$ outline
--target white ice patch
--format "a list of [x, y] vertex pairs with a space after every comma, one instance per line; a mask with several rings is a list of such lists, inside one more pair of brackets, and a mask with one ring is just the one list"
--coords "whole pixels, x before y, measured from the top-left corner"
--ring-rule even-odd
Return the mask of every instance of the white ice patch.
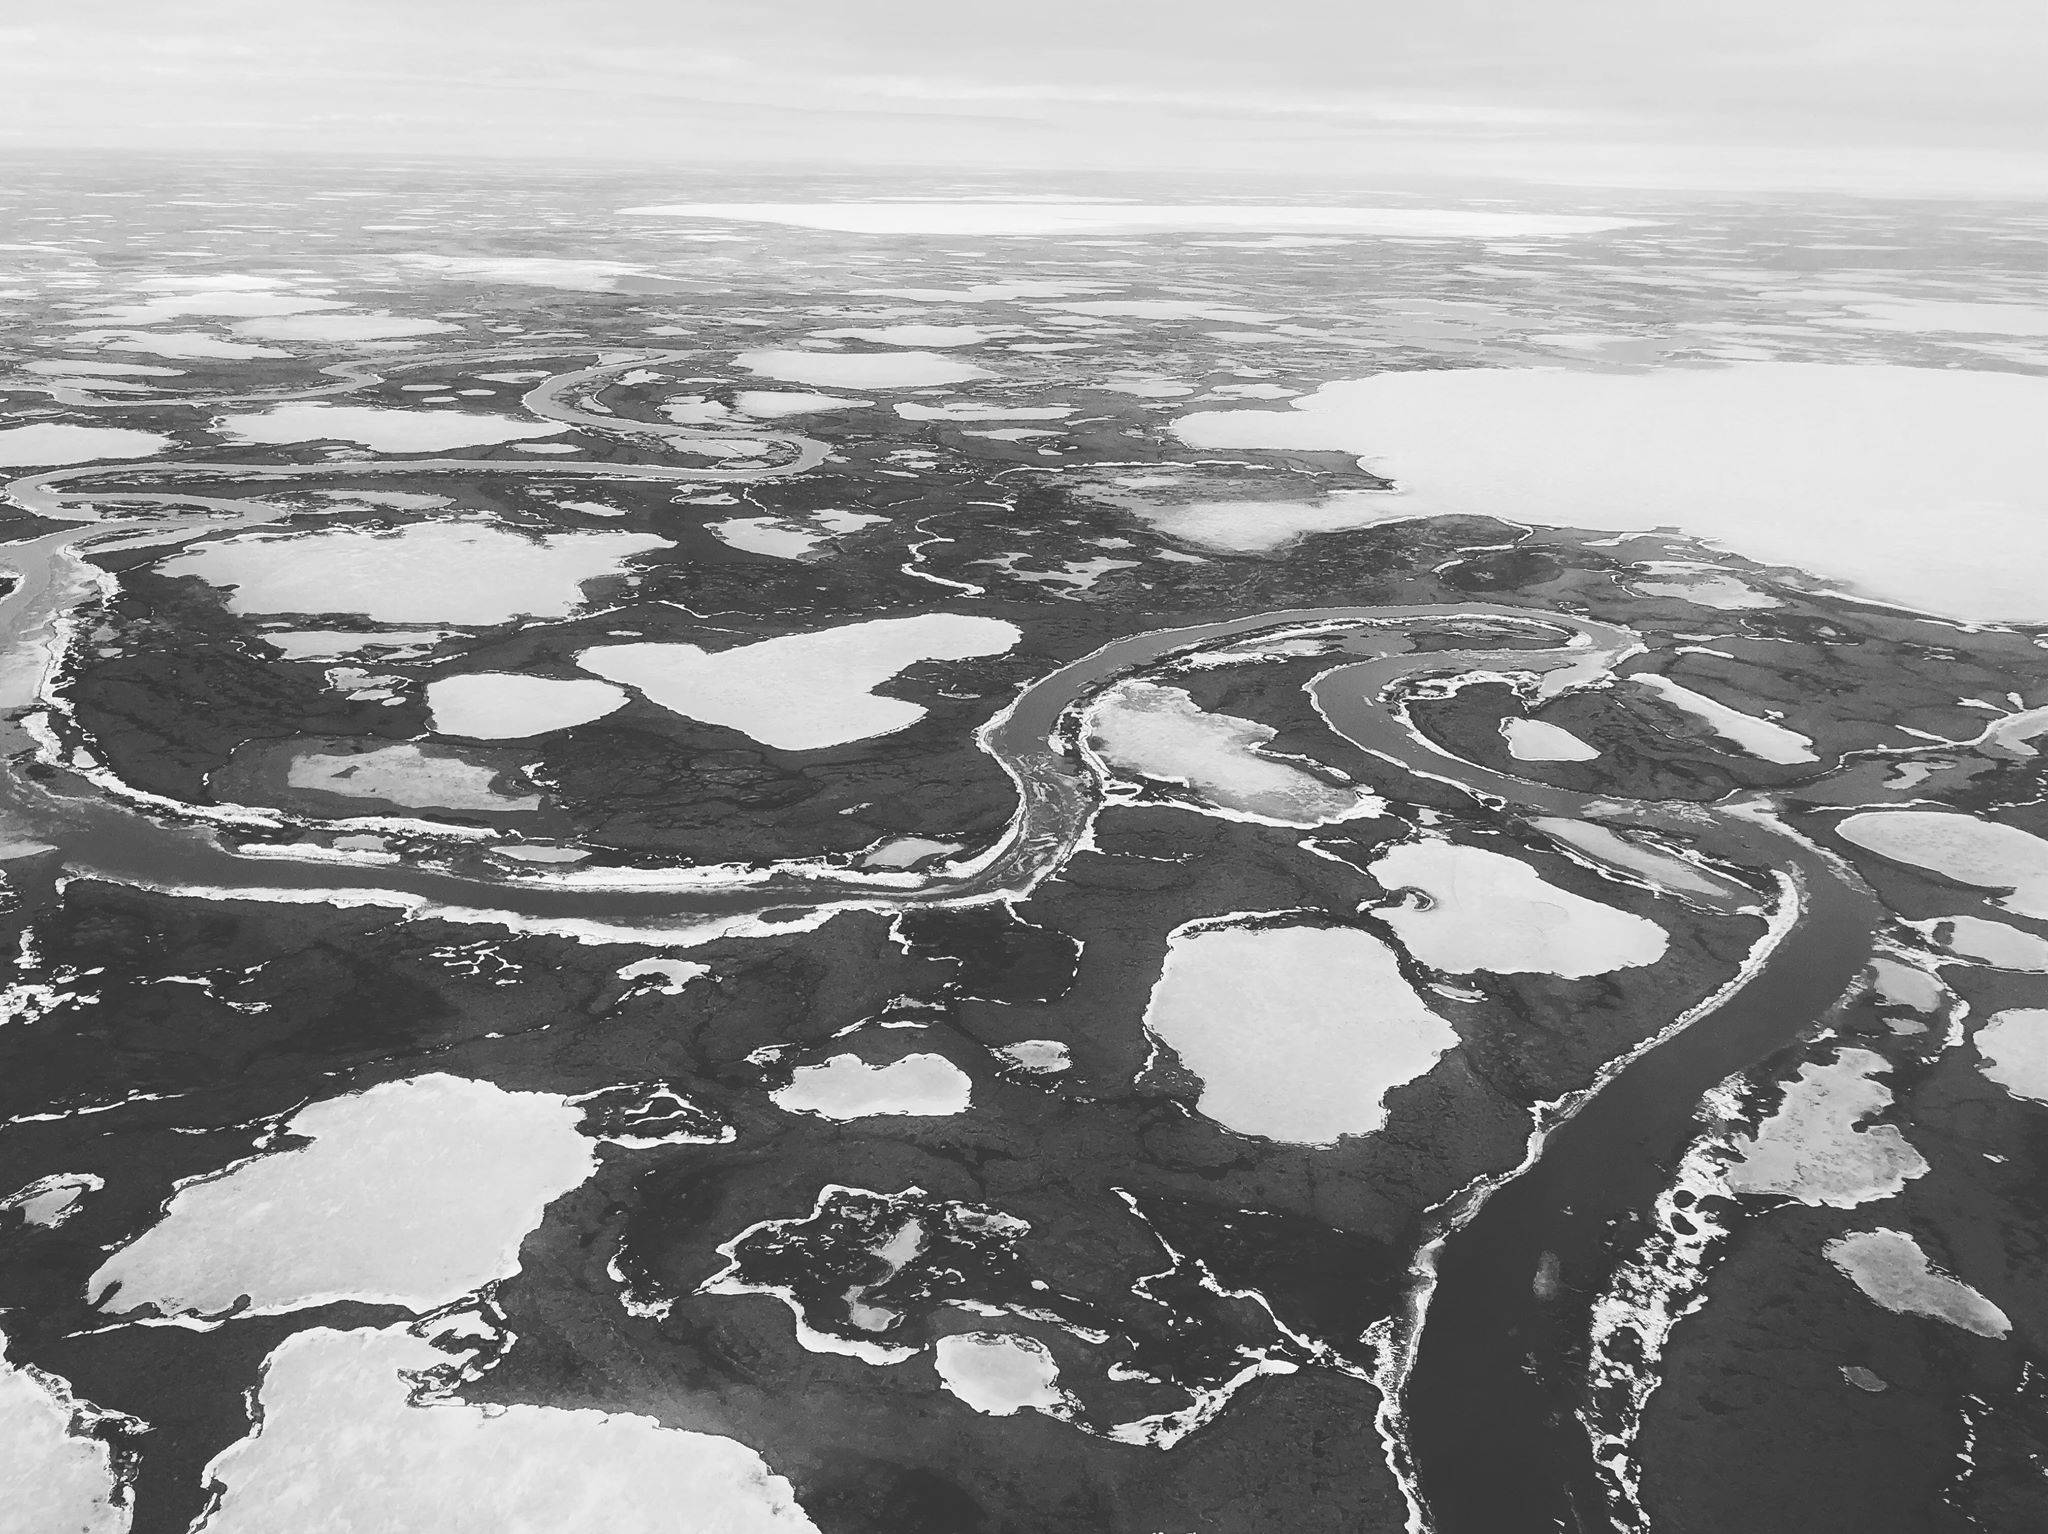
[[1344, 232], [1412, 239], [1515, 239], [1583, 235], [1636, 226], [1641, 221], [1512, 211], [1282, 204], [1152, 204], [965, 201], [850, 202], [660, 205], [625, 208], [623, 214], [779, 225], [865, 234], [955, 235], [1061, 235], [1150, 230], [1294, 232]]
[[798, 1067], [788, 1085], [772, 1093], [772, 1100], [781, 1108], [841, 1121], [888, 1115], [931, 1117], [952, 1115], [968, 1110], [971, 1094], [970, 1079], [942, 1055], [918, 1052], [877, 1067], [851, 1054], [840, 1054], [817, 1066]]
[[657, 536], [620, 532], [571, 532], [534, 536], [502, 526], [441, 521], [411, 524], [391, 531], [339, 526], [311, 532], [251, 534], [197, 545], [158, 564], [160, 574], [193, 576], [233, 589], [227, 604], [236, 614], [351, 613], [379, 622], [437, 622], [492, 626], [519, 617], [566, 618], [584, 604], [584, 582], [617, 573], [632, 556], [672, 546]]
[[1519, 761], [1550, 762], [1576, 762], [1598, 759], [1600, 751], [1563, 728], [1538, 720], [1523, 718], [1502, 719], [1500, 730], [1512, 758]]
[[618, 978], [632, 982], [644, 982], [657, 994], [680, 995], [690, 981], [711, 973], [710, 967], [701, 963], [671, 958], [652, 957], [627, 964], [618, 971]]
[[747, 644], [712, 653], [680, 642], [602, 646], [581, 652], [576, 661], [584, 670], [639, 689], [654, 703], [683, 716], [741, 731], [763, 744], [782, 750], [816, 750], [892, 733], [924, 718], [925, 708], [906, 700], [879, 696], [873, 690], [919, 661], [961, 659], [1005, 653], [1022, 637], [1014, 624], [986, 617], [937, 613], [903, 618], [881, 619]]
[[112, 351], [132, 352], [171, 358], [191, 359], [244, 360], [291, 355], [283, 350], [244, 342], [227, 341], [203, 332], [110, 331], [81, 334], [76, 340], [101, 345]]
[[561, 423], [524, 421], [501, 416], [455, 410], [410, 410], [391, 407], [355, 406], [311, 401], [281, 404], [261, 412], [221, 416], [216, 427], [234, 442], [279, 445], [328, 440], [352, 442], [379, 452], [404, 453], [441, 451], [557, 435], [569, 429]]
[[278, 1314], [346, 1299], [430, 1311], [518, 1271], [520, 1246], [550, 1201], [589, 1178], [596, 1161], [576, 1107], [554, 1094], [506, 1091], [486, 1082], [436, 1073], [310, 1104], [292, 1117], [284, 1132], [312, 1143], [257, 1155], [211, 1177], [188, 1182], [174, 1194], [158, 1223], [107, 1259], [88, 1283], [90, 1302], [130, 1314], [147, 1307], [167, 1315]]
[[990, 1416], [1011, 1416], [1024, 1409], [1060, 1415], [1071, 1409], [1068, 1398], [1058, 1384], [1059, 1370], [1049, 1350], [1035, 1338], [997, 1333], [966, 1333], [943, 1336], [935, 1345], [935, 1367], [945, 1389], [976, 1411]]
[[469, 738], [502, 739], [527, 738], [592, 722], [626, 705], [630, 695], [608, 683], [587, 679], [561, 679], [506, 673], [477, 673], [440, 678], [429, 683], [426, 690], [432, 729], [439, 734]]
[[2007, 336], [2048, 336], [2048, 306], [1911, 299], [1846, 305], [1853, 319], [1828, 319], [1825, 323], [1849, 325], [1859, 329], [1920, 334], [1942, 333]]
[[798, 350], [759, 350], [738, 355], [737, 365], [767, 377], [822, 388], [893, 390], [957, 384], [992, 376], [987, 370], [933, 352], [916, 350], [872, 353], [856, 353]]
[[930, 405], [906, 401], [894, 405], [895, 413], [903, 419], [917, 421], [1060, 420], [1073, 414], [1075, 408], [1066, 404], [1030, 407], [1011, 407], [977, 401], [961, 401]]
[[956, 853], [963, 850], [965, 844], [913, 836], [903, 836], [883, 842], [862, 857], [860, 867], [874, 869], [897, 869], [908, 868], [929, 858]]
[[77, 1212], [81, 1200], [88, 1194], [104, 1189], [104, 1179], [92, 1173], [56, 1173], [40, 1178], [0, 1198], [0, 1212], [18, 1210], [25, 1224], [46, 1228], [61, 1226]]
[[56, 1378], [0, 1358], [0, 1525], [19, 1534], [127, 1534], [131, 1511], [116, 1479], [109, 1450], [102, 1441], [72, 1431], [78, 1405]]
[[1936, 811], [1899, 810], [1855, 813], [1837, 823], [1836, 832], [1849, 843], [1890, 860], [1926, 870], [1972, 887], [2007, 891], [1994, 903], [2016, 914], [2048, 921], [2048, 841], [2012, 826], [1959, 813]]
[[1369, 864], [1367, 869], [1388, 891], [1418, 891], [1423, 903], [1383, 907], [1376, 911], [1420, 962], [1444, 973], [1537, 973], [1578, 978], [1657, 963], [1668, 949], [1668, 935], [1657, 923], [1548, 884], [1530, 865], [1505, 854], [1431, 838], [1396, 846]]
[[268, 340], [347, 343], [417, 336], [452, 331], [459, 327], [439, 321], [382, 314], [310, 314], [279, 318], [252, 320], [232, 325], [235, 334]]
[[1393, 952], [1373, 934], [1350, 928], [1291, 926], [1259, 929], [1182, 927], [1171, 936], [1164, 966], [1148, 1001], [1144, 1025], [1203, 1083], [1197, 1106], [1202, 1115], [1239, 1133], [1299, 1144], [1324, 1144], [1378, 1130], [1386, 1121], [1386, 1093], [1427, 1073], [1459, 1040], [1449, 1024], [1428, 1009], [1404, 980]]
[[1862, 1122], [1892, 1104], [1892, 1093], [1874, 1079], [1890, 1068], [1875, 1052], [1851, 1047], [1826, 1064], [1806, 1064], [1786, 1087], [1781, 1105], [1748, 1136], [1736, 1139], [1725, 1175], [1728, 1186], [1737, 1193], [1780, 1195], [1808, 1205], [1847, 1209], [1894, 1195], [1930, 1169], [1925, 1160], [1896, 1127]]
[[1867, 364], [1746, 363], [1623, 373], [1546, 369], [1399, 371], [1328, 385], [1286, 409], [1197, 413], [1181, 417], [1175, 431], [1190, 446], [1217, 449], [1336, 450], [1365, 455], [1400, 484], [1414, 514], [1499, 516], [1559, 526], [1638, 532], [1671, 525], [1762, 561], [1805, 568], [1880, 598], [1971, 620], [2047, 621], [2048, 519], [2040, 514], [2039, 486], [2048, 479], [2048, 377], [2017, 373]]
[[0, 430], [0, 467], [31, 467], [72, 465], [104, 460], [126, 460], [153, 456], [173, 445], [169, 438], [154, 432], [123, 428], [84, 426], [60, 423], [37, 423]]
[[455, 1364], [450, 1354], [401, 1328], [342, 1331], [319, 1327], [290, 1336], [269, 1353], [255, 1398], [252, 1433], [217, 1455], [206, 1468], [206, 1481], [220, 1488], [218, 1504], [200, 1520], [204, 1534], [354, 1534], [358, 1531], [489, 1531], [494, 1534], [791, 1534], [816, 1533], [785, 1480], [774, 1475], [756, 1452], [731, 1438], [661, 1426], [653, 1417], [521, 1404], [472, 1406], [435, 1391]]
[[1881, 1228], [1850, 1234], [1827, 1243], [1822, 1253], [1869, 1298], [1894, 1313], [1929, 1316], [1987, 1338], [2004, 1338], [2010, 1331], [2010, 1320], [2004, 1312], [1969, 1285], [1936, 1269], [1910, 1233]]
[[1223, 811], [1282, 825], [1305, 828], [1379, 812], [1384, 802], [1369, 791], [1328, 781], [1291, 762], [1260, 754], [1277, 732], [1257, 721], [1204, 711], [1185, 690], [1144, 682], [1124, 682], [1104, 692], [1086, 714], [1089, 746], [1113, 769], [1142, 778], [1185, 785], [1200, 799]]
[[1382, 491], [1339, 491], [1320, 501], [1226, 500], [1158, 506], [1130, 506], [1135, 515], [1161, 533], [1178, 540], [1228, 552], [1261, 553], [1275, 552], [1316, 534], [1349, 531], [1414, 520], [1425, 515], [1406, 499]]
[[993, 1052], [1018, 1069], [1035, 1074], [1054, 1074], [1068, 1070], [1071, 1066], [1069, 1047], [1063, 1042], [1045, 1039], [1030, 1039], [996, 1047]]
[[2033, 973], [2048, 973], [2048, 939], [2000, 922], [1969, 916], [1955, 916], [1907, 924], [1927, 934], [1939, 946], [1956, 955], [1997, 969]]
[[303, 752], [293, 758], [287, 769], [287, 787], [355, 798], [374, 799], [411, 807], [455, 810], [516, 811], [538, 809], [540, 798], [503, 793], [495, 787], [499, 774], [496, 768], [428, 750], [412, 742], [402, 742], [360, 753]]
[[742, 414], [761, 419], [771, 419], [793, 415], [867, 407], [871, 401], [807, 391], [742, 391], [735, 396], [734, 408]]
[[850, 327], [812, 332], [820, 339], [853, 339], [900, 347], [927, 347], [943, 349], [982, 344], [993, 338], [990, 332], [971, 326], [951, 326], [909, 323], [870, 327]]
[[1703, 721], [1718, 738], [1759, 759], [1782, 765], [1817, 762], [1810, 738], [1775, 723], [1741, 712], [1656, 673], [1639, 673], [1627, 679], [1655, 691], [1669, 703]]
[[1983, 1074], [2014, 1096], [2048, 1104], [2048, 1009], [2020, 1008], [1997, 1011], [1976, 1030], [1972, 1043], [1983, 1062]]

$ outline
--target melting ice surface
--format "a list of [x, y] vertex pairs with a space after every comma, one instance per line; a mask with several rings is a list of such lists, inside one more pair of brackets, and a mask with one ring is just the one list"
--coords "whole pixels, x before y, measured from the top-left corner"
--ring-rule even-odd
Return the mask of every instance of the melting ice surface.
[[480, 1407], [435, 1397], [416, 1382], [449, 1368], [452, 1358], [432, 1342], [400, 1328], [343, 1331], [317, 1327], [286, 1338], [267, 1357], [255, 1403], [257, 1427], [210, 1461], [205, 1477], [224, 1488], [217, 1509], [202, 1523], [207, 1534], [278, 1534], [282, 1531], [490, 1530], [494, 1534], [777, 1534], [816, 1534], [787, 1481], [773, 1474], [754, 1450], [730, 1438], [664, 1427], [651, 1417], [521, 1404]]
[[518, 1270], [520, 1244], [551, 1200], [587, 1179], [596, 1164], [591, 1143], [579, 1132], [580, 1110], [553, 1094], [505, 1091], [486, 1082], [436, 1073], [314, 1103], [294, 1114], [285, 1131], [311, 1144], [257, 1155], [210, 1179], [188, 1182], [173, 1197], [158, 1222], [106, 1260], [87, 1286], [91, 1301], [127, 1313], [149, 1306], [167, 1315], [276, 1314], [346, 1299], [430, 1311]]
[[1837, 823], [1836, 832], [1849, 842], [1895, 862], [1925, 869], [1969, 886], [2010, 891], [1995, 903], [2017, 914], [2048, 921], [2048, 841], [2017, 828], [1963, 814], [1935, 811], [1900, 810], [1856, 813]]
[[2048, 480], [2048, 376], [1869, 364], [1746, 363], [1722, 367], [1613, 373], [1542, 369], [1407, 371], [1330, 384], [1282, 409], [1205, 412], [1183, 416], [1175, 430], [1192, 447], [1347, 451], [1396, 479], [1415, 514], [1507, 515], [1519, 521], [1628, 532], [1672, 525], [1755, 559], [1799, 567], [1883, 599], [1971, 620], [2048, 621], [2048, 518], [2041, 515], [2041, 485]]
[[1816, 762], [1811, 739], [1773, 722], [1737, 710], [1661, 675], [1643, 672], [1628, 679], [1649, 688], [1675, 706], [1705, 722], [1719, 738], [1764, 761], [1785, 765]]
[[115, 1480], [108, 1446], [95, 1438], [72, 1432], [75, 1407], [60, 1384], [0, 1357], [0, 1524], [27, 1534], [126, 1534], [130, 1522], [127, 1510], [114, 1504]]
[[233, 326], [236, 333], [264, 340], [275, 340], [342, 343], [416, 336], [451, 331], [459, 327], [438, 321], [383, 314], [302, 314], [287, 317], [244, 321]]
[[1548, 884], [1530, 865], [1504, 854], [1430, 838], [1396, 846], [1368, 865], [1368, 871], [1389, 891], [1417, 891], [1424, 903], [1384, 907], [1377, 912], [1421, 963], [1446, 973], [1540, 973], [1577, 978], [1657, 963], [1668, 947], [1668, 935], [1657, 923]]
[[1567, 762], [1593, 760], [1602, 753], [1563, 728], [1538, 720], [1522, 718], [1509, 718], [1502, 721], [1500, 729], [1511, 757], [1519, 761]]
[[1021, 631], [1007, 621], [968, 615], [928, 614], [913, 617], [881, 619], [707, 652], [690, 644], [650, 643], [604, 646], [581, 652], [576, 661], [584, 670], [639, 689], [653, 702], [680, 715], [738, 730], [763, 744], [783, 750], [823, 749], [901, 730], [925, 716], [923, 707], [901, 699], [878, 696], [873, 690], [918, 661], [970, 658], [1004, 653], [1016, 643]]
[[557, 435], [569, 429], [564, 425], [454, 410], [409, 410], [389, 407], [353, 406], [313, 401], [282, 404], [260, 412], [222, 416], [218, 429], [239, 443], [288, 444], [325, 440], [352, 441], [378, 452], [431, 452]]
[[2003, 1338], [2010, 1330], [2010, 1320], [2003, 1311], [1970, 1286], [1936, 1269], [1912, 1235], [1891, 1228], [1853, 1233], [1829, 1242], [1822, 1250], [1830, 1262], [1876, 1303], [1893, 1312], [1933, 1317], [1987, 1338]]
[[1223, 810], [1285, 825], [1308, 827], [1377, 812], [1384, 802], [1365, 790], [1328, 781], [1291, 762], [1258, 754], [1277, 732], [1257, 721], [1203, 711], [1185, 690], [1143, 682], [1125, 682], [1105, 692], [1088, 714], [1089, 743], [1112, 768], [1156, 781], [1186, 784], [1201, 798]]
[[2020, 1008], [1997, 1011], [1976, 1030], [1972, 1043], [1984, 1062], [1982, 1074], [2015, 1096], [2048, 1104], [2048, 1009]]
[[427, 698], [435, 733], [472, 738], [507, 739], [526, 738], [591, 722], [624, 707], [630, 696], [614, 685], [589, 679], [561, 679], [506, 673], [475, 673], [441, 678], [427, 684]]
[[1829, 1064], [1805, 1064], [1787, 1088], [1780, 1106], [1743, 1143], [1725, 1178], [1734, 1192], [1783, 1195], [1808, 1205], [1848, 1208], [1895, 1194], [1928, 1170], [1928, 1164], [1893, 1125], [1863, 1125], [1863, 1121], [1892, 1103], [1892, 1093], [1874, 1079], [1888, 1069], [1887, 1061], [1870, 1050], [1843, 1049]]
[[1387, 1092], [1425, 1074], [1458, 1040], [1449, 1024], [1428, 1009], [1402, 976], [1394, 953], [1374, 935], [1354, 928], [1304, 927], [1181, 929], [1172, 935], [1163, 969], [1148, 1002], [1144, 1024], [1203, 1084], [1197, 1107], [1204, 1116], [1240, 1133], [1300, 1144], [1323, 1144], [1383, 1127]]
[[877, 1116], [950, 1116], [967, 1110], [972, 1087], [966, 1074], [941, 1055], [917, 1052], [876, 1067], [851, 1054], [836, 1055], [822, 1064], [797, 1068], [790, 1083], [772, 1094], [773, 1101], [781, 1108], [841, 1121]]
[[287, 787], [324, 792], [354, 798], [373, 799], [416, 808], [493, 811], [538, 809], [539, 797], [508, 795], [495, 788], [498, 769], [408, 742], [357, 753], [305, 751], [294, 757], [287, 768]]
[[739, 354], [737, 364], [769, 378], [826, 388], [908, 389], [961, 383], [991, 376], [987, 370], [925, 350], [862, 353], [769, 349]]
[[197, 577], [233, 589], [227, 605], [239, 614], [350, 613], [380, 622], [441, 622], [490, 626], [519, 617], [564, 618], [584, 603], [583, 583], [619, 571], [631, 556], [671, 546], [658, 536], [618, 532], [572, 532], [533, 536], [497, 525], [440, 521], [414, 523], [386, 533], [358, 527], [333, 527], [305, 533], [252, 534], [201, 544], [160, 563], [163, 575]]
[[1319, 501], [1224, 500], [1133, 509], [1136, 515], [1166, 536], [1205, 547], [1240, 553], [1273, 553], [1314, 534], [1353, 530], [1416, 519], [1425, 514], [1403, 498], [1373, 491], [1341, 491]]
[[96, 427], [57, 423], [38, 423], [0, 430], [0, 467], [28, 467], [69, 465], [111, 459], [132, 459], [152, 456], [171, 446], [171, 440], [157, 433], [125, 428]]
[[1056, 1413], [1067, 1405], [1067, 1398], [1058, 1385], [1058, 1368], [1048, 1348], [1033, 1338], [995, 1333], [968, 1333], [943, 1336], [935, 1345], [935, 1367], [946, 1389], [979, 1413], [1005, 1417], [1027, 1409]]
[[735, 396], [734, 408], [742, 414], [757, 418], [770, 419], [791, 415], [864, 407], [872, 402], [853, 398], [808, 391], [742, 391]]

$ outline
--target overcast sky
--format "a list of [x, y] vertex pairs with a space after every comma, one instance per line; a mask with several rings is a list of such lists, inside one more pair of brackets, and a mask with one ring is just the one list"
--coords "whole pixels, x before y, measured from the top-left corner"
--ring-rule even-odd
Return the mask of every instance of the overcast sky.
[[42, 0], [11, 0], [0, 14], [0, 145], [566, 156], [720, 162], [757, 160], [1146, 170], [1187, 169], [1351, 179], [1438, 173], [1616, 185], [2048, 192], [2048, 4], [2041, 0], [1021, 0]]

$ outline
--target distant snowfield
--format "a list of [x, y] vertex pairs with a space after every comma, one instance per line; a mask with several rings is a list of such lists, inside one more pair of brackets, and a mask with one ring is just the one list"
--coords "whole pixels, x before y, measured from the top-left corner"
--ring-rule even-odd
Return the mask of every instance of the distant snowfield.
[[1399, 481], [1411, 515], [1492, 515], [1519, 522], [1619, 531], [1674, 527], [1754, 559], [1801, 568], [1882, 600], [1972, 621], [2048, 622], [2048, 431], [2048, 376], [1869, 364], [1748, 363], [1615, 374], [1541, 368], [1394, 372], [1325, 386], [1284, 409], [1199, 412], [1180, 417], [1175, 434], [1198, 449], [1345, 450]]
[[1539, 213], [1415, 208], [1221, 204], [1147, 204], [906, 201], [898, 202], [785, 203], [648, 205], [621, 210], [623, 214], [780, 225], [861, 234], [934, 235], [1056, 235], [1131, 230], [1287, 232], [1306, 230], [1427, 239], [1487, 239], [1576, 236], [1639, 226], [1642, 221]]
[[596, 1164], [592, 1143], [579, 1132], [580, 1110], [553, 1094], [505, 1091], [489, 1083], [436, 1073], [314, 1103], [296, 1113], [286, 1129], [311, 1143], [258, 1155], [209, 1180], [189, 1182], [174, 1195], [159, 1222], [106, 1260], [87, 1286], [91, 1301], [125, 1313], [148, 1305], [168, 1315], [277, 1314], [341, 1300], [397, 1305], [425, 1313], [518, 1270], [520, 1245], [550, 1201], [587, 1179]]
[[1176, 931], [1146, 1008], [1145, 1025], [1203, 1084], [1196, 1108], [1204, 1116], [1239, 1133], [1299, 1144], [1323, 1144], [1380, 1129], [1386, 1121], [1385, 1094], [1429, 1071], [1459, 1040], [1449, 1024], [1430, 1010], [1404, 979], [1393, 951], [1373, 934], [1353, 928], [1294, 926], [1267, 929], [1215, 928]]
[[257, 339], [341, 343], [417, 336], [454, 330], [459, 327], [439, 321], [381, 314], [309, 314], [237, 323], [231, 327], [236, 333]]
[[879, 389], [908, 389], [963, 383], [992, 376], [987, 370], [925, 350], [867, 353], [769, 349], [740, 354], [736, 359], [739, 366], [772, 379], [824, 388]]
[[1855, 319], [1826, 321], [1862, 329], [1924, 334], [1937, 333], [2012, 336], [2048, 336], [2048, 306], [1970, 303], [1929, 300], [1898, 300], [1847, 305]]
[[115, 459], [132, 459], [152, 456], [173, 445], [170, 439], [157, 433], [124, 428], [96, 427], [57, 423], [36, 423], [0, 431], [0, 466], [15, 467], [57, 466]]
[[217, 428], [237, 442], [284, 445], [323, 440], [350, 441], [380, 452], [429, 452], [558, 435], [569, 428], [561, 424], [450, 410], [413, 410], [368, 406], [348, 406], [317, 402], [295, 402], [252, 413], [221, 416]]
[[494, 1534], [701, 1534], [817, 1534], [786, 1480], [774, 1475], [756, 1452], [731, 1438], [661, 1426], [653, 1417], [521, 1404], [477, 1406], [417, 1392], [421, 1378], [445, 1374], [459, 1358], [401, 1328], [342, 1330], [315, 1328], [287, 1337], [266, 1357], [254, 1404], [255, 1427], [206, 1465], [206, 1479], [221, 1488], [218, 1504], [202, 1521], [207, 1534], [275, 1534], [284, 1529], [337, 1531], [490, 1530]]
[[906, 700], [879, 696], [873, 690], [919, 661], [960, 659], [1001, 654], [1016, 644], [1022, 632], [1006, 621], [977, 616], [936, 613], [851, 624], [709, 652], [684, 643], [639, 643], [602, 646], [580, 652], [576, 664], [593, 674], [639, 689], [652, 703], [686, 717], [738, 730], [765, 745], [784, 750], [816, 750], [903, 730], [925, 715], [925, 708]]

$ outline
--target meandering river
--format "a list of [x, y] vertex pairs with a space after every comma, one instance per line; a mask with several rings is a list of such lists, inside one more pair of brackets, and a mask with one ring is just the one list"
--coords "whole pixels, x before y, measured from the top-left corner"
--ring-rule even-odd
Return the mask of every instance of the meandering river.
[[[56, 847], [66, 873], [186, 896], [388, 905], [443, 919], [567, 933], [586, 940], [681, 945], [817, 922], [842, 909], [893, 909], [1017, 898], [1060, 869], [1084, 839], [1102, 793], [1075, 740], [1079, 706], [1108, 683], [1182, 655], [1256, 636], [1338, 635], [1359, 658], [1325, 671], [1311, 691], [1329, 725], [1368, 753], [1514, 814], [1658, 828], [1711, 857], [1774, 875], [1787, 903], [1741, 977], [1705, 1008], [1653, 1031], [1652, 1041], [1546, 1117], [1520, 1169], [1472, 1188], [1439, 1213], [1433, 1241], [1418, 1257], [1412, 1310], [1391, 1338], [1383, 1425], [1423, 1521], [1444, 1534], [1493, 1534], [1611, 1527], [1586, 1433], [1577, 1418], [1587, 1305], [1612, 1268], [1614, 1225], [1651, 1204], [1693, 1131], [1693, 1106], [1714, 1084], [1796, 1040], [1856, 981], [1880, 912], [1858, 882], [1778, 824], [1763, 800], [1709, 807], [1591, 798], [1454, 757], [1412, 727], [1401, 696], [1421, 681], [1509, 675], [1546, 694], [1597, 681], [1640, 645], [1629, 631], [1566, 614], [1494, 604], [1280, 610], [1127, 635], [1036, 680], [979, 732], [980, 745], [1015, 782], [1018, 805], [1005, 836], [979, 856], [926, 873], [864, 873], [818, 861], [769, 866], [483, 874], [294, 845], [300, 826], [281, 814], [184, 807], [127, 792], [88, 764], [56, 758], [43, 716], [73, 614], [104, 589], [92, 550], [165, 544], [258, 524], [286, 513], [257, 501], [197, 494], [192, 481], [285, 482], [431, 472], [735, 482], [797, 474], [825, 460], [827, 445], [787, 433], [747, 431], [777, 448], [778, 462], [741, 467], [449, 458], [282, 465], [165, 460], [87, 465], [20, 477], [6, 491], [23, 511], [77, 524], [0, 548], [17, 581], [0, 606], [0, 816], [8, 840]], [[677, 448], [720, 435], [589, 412], [576, 402], [617, 374], [688, 354], [638, 351], [547, 378], [524, 397], [543, 418]], [[1413, 650], [1409, 634], [1492, 628], [1546, 645]], [[238, 404], [349, 391], [379, 381], [366, 365], [346, 364], [339, 384], [297, 394], [239, 397]], [[220, 824], [236, 822], [280, 838], [255, 848], [222, 840]], [[170, 505], [194, 508], [181, 516], [140, 515]]]

